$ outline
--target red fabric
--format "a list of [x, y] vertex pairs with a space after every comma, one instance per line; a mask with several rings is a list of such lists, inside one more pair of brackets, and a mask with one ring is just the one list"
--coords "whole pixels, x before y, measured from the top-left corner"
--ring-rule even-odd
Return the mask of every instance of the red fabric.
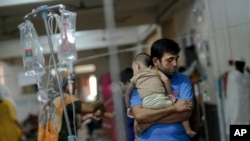
[[[101, 92], [103, 100], [106, 110], [106, 112], [111, 112], [112, 114], [113, 110], [113, 106], [112, 93], [112, 89], [111, 85], [112, 81], [111, 80], [111, 76], [109, 72], [105, 73], [101, 76], [100, 85], [101, 83]], [[112, 133], [111, 137], [112, 139], [110, 140], [115, 141], [116, 141], [115, 128], [115, 124], [114, 119], [107, 118], [103, 118], [103, 124], [108, 125], [111, 127]]]

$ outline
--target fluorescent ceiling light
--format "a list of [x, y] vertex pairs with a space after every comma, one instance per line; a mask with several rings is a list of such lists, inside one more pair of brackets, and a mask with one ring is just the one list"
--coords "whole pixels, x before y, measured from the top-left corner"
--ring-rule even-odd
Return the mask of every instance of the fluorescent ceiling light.
[[96, 66], [93, 64], [88, 64], [86, 65], [81, 65], [75, 66], [74, 71], [76, 74], [85, 73], [89, 73], [97, 71], [96, 70]]

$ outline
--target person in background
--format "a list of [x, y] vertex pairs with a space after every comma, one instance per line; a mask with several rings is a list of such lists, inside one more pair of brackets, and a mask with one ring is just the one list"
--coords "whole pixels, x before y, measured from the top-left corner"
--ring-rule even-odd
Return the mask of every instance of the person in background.
[[[250, 101], [250, 79], [244, 74], [246, 61], [245, 63], [244, 58], [238, 58], [234, 60], [234, 63], [235, 69], [230, 71], [228, 74], [227, 85], [226, 89], [227, 95], [226, 99], [225, 108], [226, 130], [226, 132], [229, 136], [229, 129], [230, 125], [245, 125], [249, 124], [250, 117], [249, 113], [250, 109], [249, 103], [250, 104], [249, 99]], [[247, 69], [246, 69], [249, 74], [248, 75], [250, 74]]]
[[[40, 109], [39, 116], [38, 137], [38, 141], [68, 141], [68, 137], [69, 135], [65, 118], [61, 99], [59, 87], [56, 76], [50, 80], [48, 92], [48, 102]], [[98, 120], [102, 115], [104, 111], [104, 107], [101, 102], [97, 102], [93, 104], [89, 104], [83, 103], [74, 95], [74, 88], [75, 90], [74, 80], [68, 80], [68, 73], [64, 71], [60, 71], [62, 72], [58, 72], [59, 79], [61, 83], [62, 90], [64, 98], [64, 102], [66, 107], [67, 113], [69, 120], [69, 124], [73, 135], [77, 135], [76, 130], [77, 126], [79, 126], [81, 122], [87, 119], [93, 119]], [[69, 93], [71, 88], [73, 88], [72, 95]], [[71, 84], [67, 83], [71, 81]], [[76, 113], [75, 115], [72, 113]]]
[[100, 82], [100, 98], [103, 102], [106, 110], [104, 114], [104, 116], [102, 120], [102, 130], [104, 135], [108, 136], [108, 138], [112, 141], [116, 141], [116, 131], [114, 118], [113, 103], [113, 99], [112, 94], [113, 96], [112, 89], [112, 83], [111, 76], [110, 72], [105, 72], [105, 73], [101, 75]]
[[16, 111], [12, 100], [9, 100], [9, 92], [6, 86], [2, 85], [0, 85], [0, 124], [0, 141], [21, 141], [22, 139], [22, 130], [20, 124], [18, 123]]
[[125, 103], [125, 93], [130, 82], [130, 78], [131, 79], [133, 75], [133, 71], [132, 68], [126, 68], [120, 72], [120, 85], [122, 90], [124, 103], [124, 112], [126, 117], [125, 118], [126, 121], [125, 122], [127, 130], [127, 140], [130, 141], [134, 141], [139, 140], [136, 138], [139, 138], [135, 135], [134, 124], [134, 119], [130, 117], [128, 117], [126, 113], [127, 113], [127, 111]]
[[[125, 122], [127, 137], [127, 141], [135, 141], [136, 139], [134, 131], [134, 119], [127, 116], [126, 113], [125, 97], [124, 96], [128, 85], [133, 75], [133, 71], [132, 68], [126, 68], [120, 72], [120, 84], [121, 90], [123, 94], [124, 115], [126, 116], [125, 118]], [[111, 94], [111, 89], [110, 84], [111, 86], [111, 80], [110, 75], [109, 73], [105, 73], [102, 78], [102, 85], [103, 83], [102, 90], [103, 94], [105, 94], [104, 97], [105, 101], [104, 104], [110, 107], [111, 103], [113, 107], [112, 95]], [[112, 130], [113, 128], [111, 135], [112, 133], [112, 141], [116, 141], [116, 135], [117, 129], [116, 129], [114, 121], [115, 115], [112, 108], [112, 110], [107, 111], [104, 113], [104, 117], [107, 119], [112, 121]]]
[[171, 39], [163, 38], [154, 42], [151, 48], [151, 56], [153, 63], [156, 68], [160, 70], [169, 78], [171, 83], [172, 93], [178, 99], [177, 102], [172, 105], [171, 106], [159, 109], [153, 109], [143, 108], [141, 99], [136, 89], [132, 92], [130, 103], [131, 101], [132, 112], [135, 119], [138, 125], [136, 129], [140, 131], [139, 136], [139, 141], [167, 141], [165, 140], [174, 141], [189, 141], [189, 138], [184, 129], [181, 122], [185, 120], [188, 120], [192, 112], [192, 105], [193, 96], [192, 85], [190, 79], [185, 75], [177, 72], [178, 68], [178, 61], [180, 49], [179, 45]]

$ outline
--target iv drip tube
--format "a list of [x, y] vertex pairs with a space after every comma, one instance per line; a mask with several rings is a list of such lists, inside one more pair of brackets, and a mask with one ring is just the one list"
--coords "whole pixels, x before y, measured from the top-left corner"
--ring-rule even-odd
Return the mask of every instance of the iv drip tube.
[[[70, 128], [68, 115], [67, 114], [67, 110], [65, 106], [64, 100], [62, 99], [64, 99], [62, 91], [62, 88], [59, 80], [59, 76], [58, 75], [56, 62], [55, 55], [53, 48], [53, 46], [50, 33], [48, 28], [47, 17], [47, 12], [49, 8], [54, 8], [59, 6], [54, 6], [50, 7], [46, 6], [40, 6], [42, 7], [38, 7], [35, 11], [34, 13], [34, 9], [32, 13], [35, 14], [39, 12], [41, 13], [42, 17], [42, 18], [44, 21], [46, 31], [48, 39], [49, 47], [51, 52], [53, 64], [56, 71], [55, 72], [57, 80], [58, 86], [59, 86], [59, 90], [61, 98], [61, 100], [64, 112], [63, 112], [65, 117], [66, 123], [67, 128], [69, 136], [68, 135], [68, 140], [74, 140], [74, 136], [72, 136], [71, 128]], [[27, 16], [28, 15], [24, 16], [27, 17]]]
[[[76, 82], [73, 82], [72, 78], [71, 74], [72, 75], [71, 71], [68, 75], [68, 79], [69, 89], [69, 93], [72, 98], [75, 87], [72, 85]], [[74, 129], [73, 127], [74, 130], [75, 135], [77, 133], [76, 124], [75, 126], [76, 122], [76, 116], [75, 105], [73, 101], [72, 100], [71, 98], [71, 103], [73, 111], [73, 121], [74, 125], [73, 123]]]

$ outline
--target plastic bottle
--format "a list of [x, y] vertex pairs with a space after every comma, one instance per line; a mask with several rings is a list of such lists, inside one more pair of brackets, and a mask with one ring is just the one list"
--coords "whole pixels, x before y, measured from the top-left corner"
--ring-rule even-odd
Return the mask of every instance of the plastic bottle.
[[24, 67], [24, 71], [25, 75], [43, 75], [45, 72], [45, 63], [43, 53], [43, 49], [41, 45], [38, 40], [38, 36], [35, 29], [33, 25], [30, 21], [27, 20], [19, 25], [18, 27], [20, 31], [20, 38], [22, 50], [23, 61]]

